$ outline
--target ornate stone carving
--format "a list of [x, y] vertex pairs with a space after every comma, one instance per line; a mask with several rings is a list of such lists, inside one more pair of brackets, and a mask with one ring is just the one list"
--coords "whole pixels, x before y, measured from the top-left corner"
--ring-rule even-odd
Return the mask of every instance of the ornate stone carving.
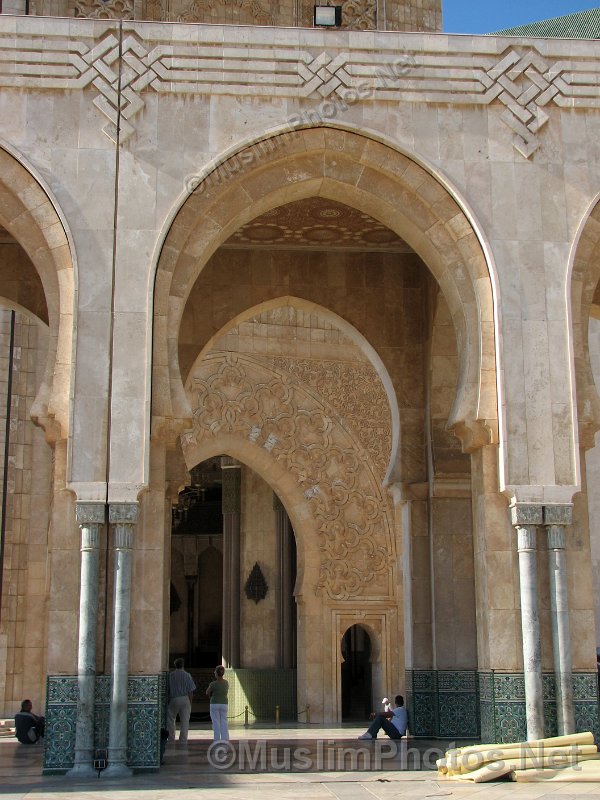
[[[321, 553], [318, 587], [337, 600], [358, 596], [388, 598], [392, 592], [389, 566], [395, 557], [391, 534], [389, 500], [381, 493], [379, 472], [357, 433], [346, 419], [342, 421], [336, 409], [308, 383], [301, 382], [302, 369], [295, 374], [285, 368], [292, 361], [213, 352], [199, 363], [188, 385], [192, 394], [193, 428], [182, 436], [184, 449], [224, 433], [236, 435], [261, 448], [293, 475], [311, 510]], [[363, 418], [370, 418], [372, 414], [364, 393]], [[356, 420], [361, 419], [358, 406], [355, 410]]]
[[316, 389], [319, 393], [339, 414], [340, 424], [346, 425], [357, 434], [362, 446], [368, 451], [376, 466], [380, 479], [383, 480], [389, 463], [391, 443], [391, 417], [387, 397], [382, 385], [370, 363], [356, 364], [338, 361], [325, 361], [309, 359], [299, 359], [274, 357], [272, 361], [273, 369], [284, 370]]
[[375, 0], [346, 0], [343, 4], [342, 19], [344, 28], [354, 30], [377, 30], [377, 5]]
[[[275, 25], [274, 17], [256, 0], [194, 0], [187, 10], [175, 17], [177, 22], [190, 23], [206, 22], [210, 21], [210, 15], [212, 10], [222, 8], [232, 7], [246, 13], [246, 14], [254, 24], [263, 25]], [[219, 22], [224, 22], [225, 15], [223, 11], [217, 18]], [[224, 18], [219, 20], [219, 16]]]
[[103, 19], [133, 19], [133, 0], [75, 0], [74, 17], [80, 17]]

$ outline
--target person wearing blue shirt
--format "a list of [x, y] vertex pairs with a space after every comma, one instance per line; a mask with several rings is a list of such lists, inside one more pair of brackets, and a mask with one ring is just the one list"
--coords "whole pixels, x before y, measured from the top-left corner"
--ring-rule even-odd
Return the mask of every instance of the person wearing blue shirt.
[[366, 732], [357, 738], [361, 740], [376, 740], [379, 730], [383, 729], [386, 734], [392, 739], [401, 739], [406, 733], [408, 722], [407, 711], [404, 705], [404, 700], [402, 695], [396, 695], [394, 699], [394, 705], [390, 711], [386, 711], [376, 714], [372, 723]]

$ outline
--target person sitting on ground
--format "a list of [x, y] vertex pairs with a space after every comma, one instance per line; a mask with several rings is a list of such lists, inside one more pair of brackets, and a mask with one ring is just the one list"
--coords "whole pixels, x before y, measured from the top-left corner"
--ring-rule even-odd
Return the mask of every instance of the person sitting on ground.
[[406, 732], [408, 722], [407, 711], [404, 705], [404, 700], [402, 695], [396, 695], [394, 699], [394, 705], [390, 711], [385, 711], [377, 714], [366, 732], [357, 738], [361, 740], [375, 740], [380, 729], [381, 729], [392, 739], [401, 739]]
[[45, 717], [36, 715], [32, 711], [32, 702], [28, 699], [24, 699], [21, 704], [21, 709], [15, 716], [15, 733], [17, 740], [23, 744], [34, 744], [45, 734]]

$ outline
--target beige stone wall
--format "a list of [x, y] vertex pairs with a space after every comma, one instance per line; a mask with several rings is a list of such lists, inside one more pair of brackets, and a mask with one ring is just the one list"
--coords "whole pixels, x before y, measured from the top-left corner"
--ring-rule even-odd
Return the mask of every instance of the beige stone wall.
[[[52, 451], [45, 442], [43, 432], [30, 421], [29, 413], [44, 371], [48, 342], [47, 327], [17, 312], [15, 316], [14, 344], [8, 460], [6, 520], [2, 591], [2, 619], [0, 631], [0, 714], [13, 715], [23, 697], [30, 697], [38, 711], [44, 701], [47, 652], [48, 529], [52, 462]], [[10, 328], [11, 311], [0, 307], [0, 454], [0, 480], [3, 480], [6, 424]]]
[[[240, 570], [240, 666], [250, 668], [277, 668], [277, 605], [279, 601], [276, 590], [277, 573], [278, 569], [275, 518], [273, 506], [273, 491], [265, 481], [251, 469], [243, 467], [241, 479]], [[255, 562], [259, 565], [269, 588], [265, 599], [257, 603], [247, 598], [244, 587]]]

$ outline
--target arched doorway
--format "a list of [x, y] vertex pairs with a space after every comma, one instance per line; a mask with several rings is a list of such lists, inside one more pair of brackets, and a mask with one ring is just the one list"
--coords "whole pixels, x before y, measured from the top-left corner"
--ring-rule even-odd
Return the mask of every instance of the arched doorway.
[[[457, 435], [470, 450], [494, 440], [497, 419], [494, 374], [493, 302], [485, 257], [470, 221], [444, 187], [428, 172], [399, 152], [350, 131], [300, 131], [288, 152], [285, 134], [276, 150], [234, 172], [218, 171], [186, 203], [166, 237], [159, 262], [155, 360], [169, 367], [157, 371], [158, 390], [155, 410], [156, 431], [178, 430], [187, 467], [219, 451], [255, 468], [279, 494], [290, 514], [298, 538], [299, 706], [310, 705], [316, 719], [340, 720], [339, 620], [365, 616], [381, 636], [382, 659], [376, 686], [404, 685], [406, 660], [400, 641], [412, 649], [408, 664], [430, 669], [433, 659], [428, 546], [427, 448], [426, 355], [433, 327], [431, 299], [441, 292], [448, 311], [448, 332], [458, 343], [452, 351], [437, 348], [433, 384], [443, 387], [445, 400], [436, 411], [437, 464], [453, 464], [438, 457], [454, 451], [440, 437]], [[452, 516], [456, 500], [454, 473], [435, 481], [441, 511]], [[468, 480], [460, 517], [467, 547], [471, 545]], [[403, 490], [410, 509], [403, 517], [386, 488], [392, 482]], [[445, 607], [464, 615], [453, 592]], [[353, 227], [357, 217], [367, 226], [361, 233]], [[450, 372], [441, 361], [454, 359]], [[406, 622], [414, 629], [402, 635]]]
[[[274, 715], [275, 705], [279, 705], [282, 718], [291, 718], [295, 712], [296, 612], [294, 593], [296, 578], [296, 551], [293, 531], [285, 509], [270, 487], [257, 473], [231, 457], [213, 456], [202, 461], [190, 470], [189, 483], [179, 494], [172, 513], [171, 544], [171, 614], [169, 660], [182, 656], [199, 689], [194, 704], [194, 715], [202, 715], [209, 711], [203, 688], [211, 681], [215, 665], [222, 663], [228, 668], [228, 677], [232, 685], [232, 714], [244, 709], [239, 697], [244, 694], [251, 716]], [[258, 685], [273, 686], [272, 701], [258, 698]]]
[[342, 651], [341, 678], [342, 696], [342, 722], [367, 720], [372, 709], [371, 639], [368, 632], [362, 625], [353, 625], [344, 634], [341, 647]]

